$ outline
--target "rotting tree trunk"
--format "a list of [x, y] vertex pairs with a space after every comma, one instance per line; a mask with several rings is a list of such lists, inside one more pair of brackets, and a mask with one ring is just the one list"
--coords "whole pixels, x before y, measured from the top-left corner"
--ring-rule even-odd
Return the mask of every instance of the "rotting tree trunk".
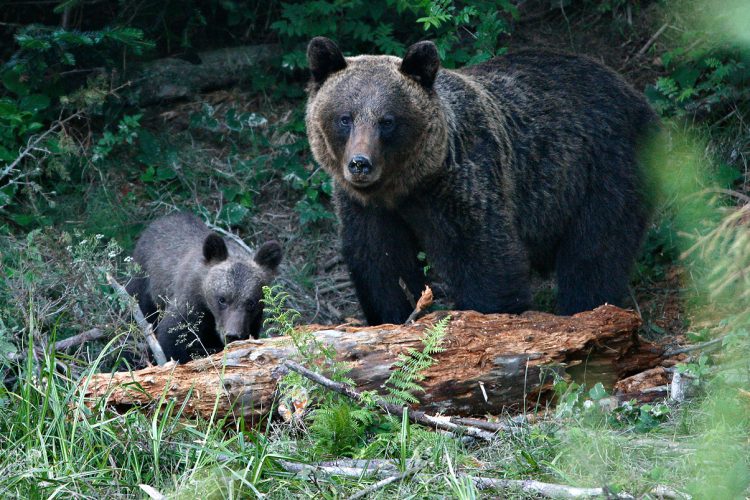
[[203, 90], [223, 88], [233, 85], [242, 80], [249, 79], [253, 72], [258, 72], [260, 64], [280, 56], [281, 50], [279, 45], [266, 44], [262, 45], [232, 47], [196, 53], [194, 62], [172, 57], [155, 60], [144, 64], [126, 78], [131, 82], [127, 99], [133, 104], [144, 106], [161, 102], [190, 97]]
[[[636, 331], [641, 323], [637, 315], [613, 306], [604, 306], [568, 318], [534, 311], [520, 315], [496, 314], [485, 315], [471, 311], [452, 312], [444, 343], [445, 351], [435, 356], [437, 362], [425, 374], [420, 410], [461, 416], [497, 414], [504, 410], [521, 409], [525, 402], [531, 405], [549, 395], [553, 370], [561, 374], [571, 367], [590, 366], [614, 380], [654, 367], [661, 361], [662, 350], [653, 345], [639, 341]], [[285, 371], [283, 361], [295, 358], [295, 349], [287, 337], [234, 342], [222, 353], [181, 365], [169, 364], [131, 372], [93, 375], [84, 387], [87, 404], [92, 405], [104, 397], [112, 407], [147, 406], [163, 395], [176, 401], [178, 406], [189, 396], [184, 415], [210, 416], [216, 407], [218, 417], [229, 413], [252, 420], [267, 414], [272, 405], [277, 383]], [[308, 327], [319, 341], [335, 348], [339, 360], [349, 362], [352, 370], [349, 374], [360, 390], [380, 390], [398, 356], [411, 348], [421, 348], [421, 338], [427, 329], [447, 313], [438, 311], [408, 325], [383, 325], [371, 327]], [[597, 382], [587, 371], [587, 383]]]

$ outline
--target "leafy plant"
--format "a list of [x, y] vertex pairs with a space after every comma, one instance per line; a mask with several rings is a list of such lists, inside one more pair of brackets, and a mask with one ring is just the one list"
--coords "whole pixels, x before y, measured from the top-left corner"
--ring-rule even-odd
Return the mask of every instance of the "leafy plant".
[[405, 405], [420, 402], [413, 393], [418, 392], [425, 392], [419, 383], [426, 377], [423, 372], [435, 364], [433, 355], [444, 351], [443, 342], [451, 316], [445, 316], [426, 331], [422, 341], [423, 346], [421, 351], [410, 347], [406, 354], [399, 355], [398, 359], [394, 364], [394, 369], [383, 387], [389, 394], [384, 398], [392, 404]]
[[683, 116], [698, 115], [703, 118], [721, 119], [735, 105], [745, 103], [750, 99], [748, 84], [750, 80], [750, 55], [741, 49], [728, 46], [721, 46], [687, 50], [681, 46], [661, 55], [661, 59], [668, 72], [667, 76], [660, 77], [653, 86], [648, 87], [646, 93], [658, 111], [665, 116]]
[[[320, 0], [312, 2], [282, 2], [281, 18], [270, 25], [272, 29], [294, 44], [303, 44], [314, 36], [327, 36], [335, 38], [343, 49], [351, 53], [380, 53], [402, 55], [407, 45], [415, 42], [423, 36], [434, 39], [438, 46], [443, 63], [449, 67], [462, 64], [480, 62], [501, 52], [501, 36], [510, 32], [509, 20], [517, 15], [517, 9], [510, 0], [469, 2], [458, 2], [451, 0], [388, 0], [368, 3], [360, 0]], [[283, 64], [288, 69], [304, 68], [306, 64], [304, 50], [289, 43], [291, 49], [284, 55]], [[423, 34], [415, 33], [414, 26], [421, 26]]]
[[[81, 63], [117, 66], [117, 51], [127, 49], [139, 54], [150, 47], [139, 30], [125, 27], [105, 28], [99, 31], [83, 32], [49, 28], [37, 25], [31, 25], [20, 30], [14, 37], [19, 50], [0, 68], [0, 80], [2, 84], [0, 91], [0, 212], [7, 211], [17, 196], [23, 192], [30, 198], [45, 192], [43, 183], [54, 177], [67, 181], [68, 173], [63, 163], [76, 157], [80, 152], [69, 135], [71, 119], [82, 117], [83, 109], [69, 109], [84, 102], [80, 90], [88, 85], [86, 79], [66, 78], [65, 74], [74, 74]], [[15, 222], [24, 225], [29, 222], [16, 208], [10, 214]], [[112, 137], [105, 137], [100, 145], [104, 149]], [[91, 85], [100, 85], [95, 78]]]
[[365, 431], [374, 421], [376, 417], [371, 409], [357, 406], [347, 401], [338, 399], [313, 411], [310, 432], [316, 447], [321, 454], [336, 456], [352, 456], [364, 445]]

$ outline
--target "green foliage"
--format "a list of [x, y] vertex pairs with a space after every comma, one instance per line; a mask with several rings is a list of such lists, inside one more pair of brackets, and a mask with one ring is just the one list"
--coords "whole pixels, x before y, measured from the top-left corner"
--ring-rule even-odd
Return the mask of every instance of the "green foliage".
[[30, 334], [37, 343], [56, 337], [61, 339], [96, 326], [119, 323], [121, 319], [115, 308], [111, 289], [106, 283], [106, 273], [117, 275], [130, 265], [121, 261], [122, 248], [113, 240], [106, 241], [102, 235], [86, 235], [76, 232], [72, 234], [36, 230], [28, 233], [24, 239], [16, 239], [12, 237], [0, 237], [0, 264], [3, 270], [0, 280], [0, 340], [18, 347], [27, 346]]
[[650, 404], [639, 404], [634, 400], [622, 404], [613, 410], [610, 420], [614, 423], [630, 427], [637, 432], [649, 432], [666, 422], [671, 413], [670, 407], [664, 403]]
[[[239, 112], [232, 107], [221, 116], [214, 107], [204, 103], [200, 112], [191, 114], [190, 125], [193, 130], [208, 130], [219, 135], [220, 141], [231, 143], [244, 158], [237, 160], [239, 173], [244, 177], [243, 189], [230, 188], [224, 191], [226, 204], [221, 218], [229, 221], [231, 225], [237, 225], [254, 206], [250, 192], [261, 185], [278, 178], [298, 196], [295, 208], [301, 224], [306, 226], [334, 219], [329, 207], [329, 202], [333, 189], [332, 179], [320, 168], [313, 169], [307, 139], [304, 133], [304, 115], [298, 110], [292, 113], [287, 121], [270, 124], [266, 118], [255, 113]], [[273, 137], [284, 137], [281, 143]], [[245, 148], [250, 149], [249, 159]]]
[[659, 113], [666, 116], [686, 116], [699, 115], [703, 118], [717, 120], [722, 118], [737, 105], [741, 105], [745, 112], [750, 96], [750, 52], [726, 45], [702, 47], [690, 49], [679, 47], [660, 55], [668, 75], [657, 79], [655, 84], [647, 88], [646, 93]]
[[64, 164], [74, 158], [79, 151], [71, 139], [65, 124], [79, 112], [69, 106], [83, 102], [80, 90], [87, 85], [86, 80], [67, 79], [63, 75], [74, 73], [82, 63], [116, 67], [118, 52], [127, 49], [136, 54], [141, 54], [150, 47], [139, 30], [125, 27], [113, 27], [91, 32], [70, 31], [31, 25], [20, 30], [14, 37], [19, 50], [0, 69], [0, 173], [0, 214], [10, 211], [10, 217], [19, 225], [27, 225], [18, 208], [10, 205], [19, 203], [15, 198], [22, 193], [29, 197], [43, 194], [49, 181], [56, 178], [68, 182]]
[[132, 145], [138, 139], [141, 128], [140, 122], [142, 114], [128, 115], [123, 116], [119, 123], [115, 132], [105, 131], [92, 149], [92, 161], [97, 162], [101, 162], [107, 158], [117, 146]]
[[388, 379], [383, 385], [388, 394], [385, 398], [390, 403], [401, 405], [415, 404], [420, 401], [412, 393], [417, 392], [425, 392], [419, 383], [425, 378], [423, 372], [435, 364], [434, 354], [444, 351], [443, 342], [451, 316], [445, 316], [426, 331], [422, 342], [423, 346], [421, 351], [410, 347], [406, 354], [399, 355], [398, 359], [394, 364], [394, 369]]
[[336, 353], [334, 349], [318, 340], [312, 333], [303, 328], [295, 328], [295, 322], [301, 317], [298, 311], [286, 306], [290, 296], [277, 285], [272, 287], [263, 286], [263, 300], [267, 317], [264, 322], [265, 330], [268, 335], [282, 335], [290, 337], [304, 365], [315, 367], [318, 370], [326, 369], [331, 372], [326, 374], [335, 381], [353, 385], [353, 381], [345, 376], [349, 369], [346, 364], [336, 361]]
[[[517, 16], [516, 6], [508, 0], [495, 1], [459, 2], [448, 0], [387, 0], [376, 2], [365, 2], [361, 0], [319, 0], [310, 2], [299, 1], [282, 3], [281, 17], [270, 26], [289, 43], [290, 48], [306, 42], [314, 36], [328, 36], [334, 38], [347, 53], [380, 53], [402, 55], [407, 45], [425, 37], [435, 40], [444, 64], [449, 67], [462, 64], [480, 62], [502, 51], [501, 36], [510, 32], [510, 19]], [[290, 69], [306, 67], [304, 48], [300, 47], [287, 52], [283, 60], [284, 66]], [[414, 26], [421, 26], [424, 33], [415, 32]]]
[[637, 432], [649, 432], [666, 422], [671, 413], [670, 407], [663, 403], [639, 405], [635, 400], [621, 404], [609, 412], [603, 403], [608, 403], [609, 394], [601, 383], [597, 383], [587, 393], [585, 385], [566, 381], [561, 378], [557, 378], [553, 386], [557, 402], [555, 417], [561, 419], [574, 417], [581, 418], [583, 422], [599, 422], [606, 421], [609, 425], [619, 427], [628, 427]]
[[371, 409], [359, 407], [347, 401], [339, 399], [321, 407], [313, 411], [310, 432], [318, 452], [328, 456], [353, 456], [363, 445], [365, 441], [365, 431], [374, 421], [376, 416]]
[[710, 124], [721, 124], [725, 126], [742, 122], [750, 109], [750, 49], [746, 27], [750, 19], [750, 4], [742, 0], [674, 0], [669, 15], [679, 19], [679, 29], [667, 43], [668, 49], [659, 55], [666, 74], [646, 88], [646, 93], [658, 111], [665, 116], [706, 120]]

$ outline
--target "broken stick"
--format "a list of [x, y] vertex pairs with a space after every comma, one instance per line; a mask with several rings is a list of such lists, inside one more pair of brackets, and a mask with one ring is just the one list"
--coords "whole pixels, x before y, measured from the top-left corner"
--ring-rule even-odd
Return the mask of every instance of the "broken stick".
[[156, 363], [161, 366], [166, 364], [166, 358], [161, 346], [155, 336], [151, 323], [146, 319], [134, 298], [129, 295], [125, 288], [115, 280], [113, 276], [107, 273], [106, 277], [108, 282], [113, 289], [124, 302], [128, 304], [134, 319], [141, 330], [154, 356]]
[[[474, 427], [463, 426], [453, 423], [446, 417], [436, 417], [417, 410], [409, 410], [406, 417], [413, 423], [420, 424], [425, 426], [447, 431], [459, 435], [466, 435], [487, 441], [491, 441], [495, 438], [493, 433]], [[359, 403], [364, 403], [362, 394], [346, 384], [334, 381], [318, 373], [312, 371], [292, 361], [287, 361], [283, 364], [290, 369], [319, 384], [328, 389], [348, 397]], [[386, 414], [402, 417], [407, 408], [387, 402], [379, 396], [372, 401]]]

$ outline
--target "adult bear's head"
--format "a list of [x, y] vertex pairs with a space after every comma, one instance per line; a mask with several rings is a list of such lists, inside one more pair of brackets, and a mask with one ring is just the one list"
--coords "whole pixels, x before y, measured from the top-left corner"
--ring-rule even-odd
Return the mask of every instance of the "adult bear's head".
[[308, 44], [307, 57], [312, 77], [308, 89], [309, 94], [306, 117], [307, 132], [313, 155], [343, 189], [363, 203], [377, 202], [392, 206], [420, 185], [443, 164], [448, 146], [446, 117], [435, 88], [441, 67], [436, 46], [430, 41], [417, 42], [408, 49], [403, 59], [391, 56], [360, 56], [345, 58], [335, 43], [325, 37], [316, 37]]

